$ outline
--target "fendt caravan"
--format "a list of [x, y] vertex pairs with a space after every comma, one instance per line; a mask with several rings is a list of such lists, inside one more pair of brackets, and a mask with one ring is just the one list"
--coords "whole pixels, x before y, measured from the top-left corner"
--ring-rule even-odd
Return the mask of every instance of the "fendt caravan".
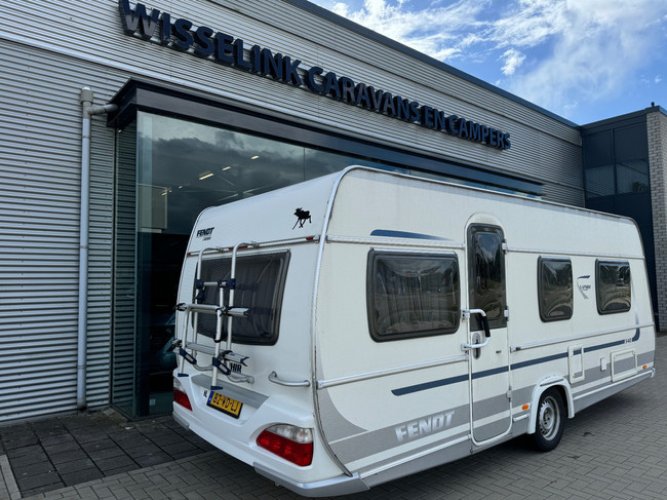
[[525, 198], [358, 167], [351, 167], [341, 172], [202, 212], [192, 233], [181, 275], [175, 348], [180, 357], [174, 380], [174, 416], [179, 423], [275, 482], [306, 496], [346, 494], [472, 454], [521, 434], [531, 434], [538, 449], [549, 450], [558, 445], [566, 420], [588, 406], [654, 375], [655, 335], [643, 252], [637, 228], [630, 219]]

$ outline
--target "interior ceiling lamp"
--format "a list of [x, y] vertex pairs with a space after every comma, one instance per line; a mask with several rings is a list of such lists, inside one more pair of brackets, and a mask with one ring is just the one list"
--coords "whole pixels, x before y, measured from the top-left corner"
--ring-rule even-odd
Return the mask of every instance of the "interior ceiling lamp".
[[201, 173], [199, 176], [199, 180], [202, 181], [211, 177], [214, 176], [214, 173], [210, 171], [208, 171]]

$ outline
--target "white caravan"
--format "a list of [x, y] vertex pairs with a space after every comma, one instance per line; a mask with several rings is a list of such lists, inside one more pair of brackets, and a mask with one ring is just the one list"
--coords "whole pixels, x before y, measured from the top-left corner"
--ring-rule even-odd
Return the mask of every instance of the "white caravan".
[[566, 419], [584, 408], [654, 375], [655, 334], [643, 250], [634, 221], [578, 208], [352, 166], [344, 171], [227, 205], [207, 209], [198, 217], [185, 257], [180, 284], [175, 349], [180, 356], [174, 379], [175, 420], [223, 451], [243, 461], [271, 480], [305, 496], [348, 494], [474, 453], [519, 435], [531, 434], [538, 449], [549, 450], [558, 445]]

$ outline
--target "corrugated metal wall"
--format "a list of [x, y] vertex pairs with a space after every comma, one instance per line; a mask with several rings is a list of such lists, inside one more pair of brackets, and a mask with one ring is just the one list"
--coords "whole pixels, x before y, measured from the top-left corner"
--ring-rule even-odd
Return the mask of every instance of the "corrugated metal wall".
[[[382, 89], [511, 132], [513, 145], [510, 151], [498, 151], [357, 108], [289, 86], [127, 36], [122, 31], [116, 0], [79, 1], [4, 0], [0, 5], [0, 47], [3, 84], [0, 91], [0, 259], [0, 421], [75, 409], [80, 142], [79, 89], [86, 84], [95, 91], [98, 103], [108, 100], [129, 77], [142, 77], [204, 91], [270, 113], [290, 115], [304, 122], [379, 142], [543, 181], [549, 199], [583, 205], [579, 131], [547, 116], [410, 57], [285, 2], [270, 0], [182, 0], [145, 0], [148, 8], [157, 8], [245, 40], [301, 59], [305, 67], [316, 65]], [[112, 314], [114, 131], [105, 127], [105, 117], [93, 118], [88, 337], [88, 389], [90, 406], [108, 405], [110, 390], [110, 329]]]
[[[109, 99], [124, 79], [121, 75], [112, 78], [99, 67], [88, 64], [81, 65], [69, 58], [14, 44], [0, 40], [0, 51], [3, 55], [0, 99], [0, 260], [0, 421], [74, 410], [76, 406], [76, 367], [78, 287], [81, 113], [79, 103], [79, 90], [84, 84], [96, 89], [100, 102]], [[111, 273], [114, 131], [106, 128], [104, 116], [93, 118], [91, 153], [91, 181], [87, 388], [90, 407], [109, 404], [109, 330], [111, 310]]]

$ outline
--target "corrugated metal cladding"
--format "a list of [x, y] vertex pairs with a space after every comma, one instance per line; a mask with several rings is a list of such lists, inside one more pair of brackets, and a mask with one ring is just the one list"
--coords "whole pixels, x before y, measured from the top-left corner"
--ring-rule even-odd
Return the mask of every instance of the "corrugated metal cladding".
[[[89, 0], [84, 5], [78, 0], [4, 0], [0, 5], [0, 52], [3, 56], [0, 110], [0, 284], [0, 421], [74, 410], [75, 398], [80, 172], [80, 88], [87, 85], [94, 89], [98, 103], [108, 100], [131, 76], [165, 82], [223, 97], [232, 103], [378, 142], [541, 181], [549, 199], [583, 205], [579, 130], [452, 74], [443, 71], [287, 2], [271, 0], [142, 0], [150, 8], [156, 8], [212, 28], [302, 60], [303, 68], [317, 65], [357, 81], [511, 132], [513, 147], [505, 152], [460, 140], [253, 75], [123, 34], [116, 0]], [[110, 339], [113, 280], [114, 131], [105, 127], [105, 117], [94, 117], [91, 162], [90, 248], [87, 387], [90, 407], [107, 405], [110, 397]]]
[[[0, 92], [0, 334], [0, 421], [74, 410], [76, 406], [76, 373], [80, 182], [80, 119], [79, 90], [84, 84], [94, 88], [101, 99], [108, 99], [126, 78], [121, 75], [112, 76], [101, 67], [87, 63], [78, 65], [77, 60], [0, 40], [0, 51], [3, 55], [3, 83]], [[109, 349], [111, 300], [114, 131], [105, 127], [105, 118], [93, 118], [91, 151], [91, 180], [87, 390], [90, 407], [106, 405], [109, 399]]]

